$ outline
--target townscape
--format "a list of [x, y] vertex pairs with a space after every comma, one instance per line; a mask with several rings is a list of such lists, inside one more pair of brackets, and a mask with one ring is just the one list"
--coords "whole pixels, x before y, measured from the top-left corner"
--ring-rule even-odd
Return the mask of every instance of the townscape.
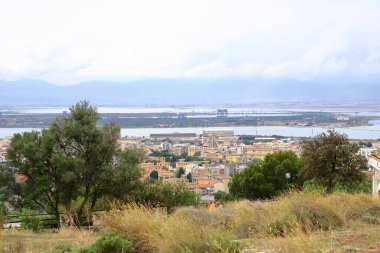
[[[148, 137], [121, 137], [120, 132], [117, 143], [121, 150], [134, 149], [141, 149], [145, 151], [146, 157], [140, 166], [143, 171], [142, 175], [145, 179], [154, 178], [166, 183], [186, 183], [188, 189], [198, 194], [204, 203], [214, 198], [214, 193], [221, 191], [229, 193], [228, 183], [234, 173], [243, 170], [251, 163], [256, 160], [263, 160], [267, 155], [280, 151], [293, 151], [296, 155], [301, 155], [301, 142], [306, 138], [282, 137], [275, 137], [247, 135], [236, 136], [233, 131], [219, 130], [221, 131], [205, 131], [200, 135], [193, 133], [186, 133], [152, 134]], [[366, 158], [371, 166], [379, 171], [379, 165], [375, 162], [380, 159], [375, 155], [380, 154], [380, 140], [354, 140], [353, 142], [360, 146], [358, 154]], [[11, 137], [0, 139], [0, 162], [5, 163], [5, 155], [11, 141]]]
[[380, 1], [372, 0], [307, 1], [303, 0], [202, 0], [198, 1], [154, 0], [129, 1], [121, 0], [32, 0], [0, 0], [0, 252], [11, 253], [380, 253]]

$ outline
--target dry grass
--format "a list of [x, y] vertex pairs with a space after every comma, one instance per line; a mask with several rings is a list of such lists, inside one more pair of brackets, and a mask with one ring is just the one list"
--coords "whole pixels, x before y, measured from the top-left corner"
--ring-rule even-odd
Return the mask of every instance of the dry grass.
[[377, 224], [380, 220], [380, 201], [366, 195], [352, 195], [341, 193], [325, 196], [295, 192], [272, 201], [245, 201], [235, 202], [225, 205], [222, 209], [210, 211], [204, 208], [180, 208], [169, 216], [165, 211], [141, 206], [129, 205], [118, 207], [103, 217], [103, 226], [110, 232], [120, 234], [137, 245], [137, 252], [240, 252], [234, 241], [242, 242], [246, 239], [251, 239], [248, 244], [254, 245], [257, 241], [268, 242], [258, 246], [271, 249], [275, 252], [320, 252], [321, 246], [327, 243], [323, 240], [311, 240], [315, 235], [324, 231], [336, 231], [344, 229], [349, 229], [363, 223], [368, 225]]
[[[240, 201], [227, 204], [221, 209], [210, 211], [205, 208], [183, 207], [168, 215], [164, 209], [154, 209], [143, 206], [131, 205], [117, 206], [111, 211], [103, 214], [100, 220], [103, 227], [107, 233], [116, 233], [133, 242], [136, 252], [168, 252], [218, 252], [222, 253], [233, 252], [371, 252], [380, 252], [380, 200], [367, 195], [360, 194], [352, 195], [341, 193], [325, 196], [294, 192], [271, 201]], [[9, 230], [1, 232], [0, 252], [53, 252], [57, 245], [71, 244], [73, 249], [77, 249], [95, 241], [101, 235], [88, 231], [80, 231], [72, 229], [64, 229], [58, 233], [44, 233], [36, 234], [26, 231]]]
[[123, 235], [127, 239], [132, 241], [137, 252], [234, 252], [238, 252], [236, 243], [228, 241], [227, 230], [221, 237], [218, 230], [211, 228], [217, 218], [206, 210], [191, 208], [185, 208], [181, 209], [169, 216], [163, 209], [153, 209], [142, 206], [132, 205], [126, 205], [117, 208], [103, 216], [103, 224], [110, 233], [115, 233]]
[[63, 228], [57, 233], [51, 231], [47, 231], [39, 233], [33, 233], [32, 231], [11, 229], [9, 230], [1, 230], [0, 237], [0, 252], [26, 252], [31, 253], [58, 252], [57, 248], [68, 246], [74, 250], [92, 243], [99, 237], [97, 234], [90, 231], [80, 231], [76, 229], [68, 228]]

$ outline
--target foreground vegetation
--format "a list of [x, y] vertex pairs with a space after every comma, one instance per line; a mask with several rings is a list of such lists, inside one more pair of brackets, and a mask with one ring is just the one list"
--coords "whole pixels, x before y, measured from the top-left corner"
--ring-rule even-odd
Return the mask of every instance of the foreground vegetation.
[[[358, 194], [336, 193], [328, 195], [302, 192], [294, 192], [271, 201], [245, 201], [231, 202], [218, 209], [210, 211], [204, 207], [181, 207], [168, 215], [166, 209], [154, 208], [132, 204], [116, 206], [110, 211], [105, 213], [101, 216], [101, 224], [96, 232], [63, 229], [58, 233], [51, 233], [47, 232], [37, 233], [22, 231], [2, 231], [0, 249], [7, 252], [379, 252], [380, 246], [380, 200], [364, 194]], [[119, 250], [110, 251], [111, 244]], [[108, 247], [108, 251], [101, 251], [104, 247]], [[99, 238], [97, 243], [93, 244]]]

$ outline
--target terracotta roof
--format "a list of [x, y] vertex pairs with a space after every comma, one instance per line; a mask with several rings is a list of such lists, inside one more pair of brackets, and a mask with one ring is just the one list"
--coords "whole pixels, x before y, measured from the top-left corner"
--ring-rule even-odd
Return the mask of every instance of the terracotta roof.
[[214, 185], [204, 184], [198, 184], [194, 185], [190, 184], [186, 187], [188, 187], [188, 189], [203, 188], [214, 188]]
[[368, 157], [371, 158], [372, 158], [376, 160], [380, 161], [380, 154], [376, 154], [378, 155], [372, 155]]

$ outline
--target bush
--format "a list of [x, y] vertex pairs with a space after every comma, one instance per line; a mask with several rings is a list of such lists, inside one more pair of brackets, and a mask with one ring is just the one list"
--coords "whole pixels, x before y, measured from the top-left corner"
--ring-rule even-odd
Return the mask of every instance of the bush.
[[367, 179], [362, 179], [364, 180], [347, 183], [339, 183], [339, 182], [334, 185], [333, 192], [337, 192], [356, 193], [371, 193], [372, 191], [372, 181]]
[[54, 247], [52, 252], [55, 253], [69, 253], [74, 252], [73, 246], [71, 244], [65, 243], [63, 244], [59, 244]]
[[215, 201], [219, 201], [223, 203], [224, 203], [236, 200], [236, 198], [230, 194], [227, 193], [223, 191], [219, 190], [218, 192], [214, 193], [214, 197]]
[[289, 214], [280, 220], [277, 220], [273, 222], [268, 225], [268, 232], [270, 235], [281, 236], [285, 236], [285, 235], [290, 233], [298, 227], [298, 223], [297, 218], [295, 215]]
[[338, 227], [342, 225], [343, 223], [342, 219], [338, 216], [330, 206], [324, 205], [324, 203], [314, 201], [313, 199], [307, 196], [302, 196], [296, 199], [290, 203], [290, 213], [295, 216], [301, 227], [305, 231], [312, 230], [316, 230], [320, 229], [325, 230]]
[[156, 248], [150, 237], [151, 233], [157, 233], [164, 222], [164, 217], [166, 216], [166, 212], [161, 209], [153, 209], [142, 205], [130, 204], [129, 205], [119, 206], [115, 206], [112, 210], [101, 217], [102, 223], [108, 232], [121, 235], [128, 240], [132, 242], [136, 252], [150, 252], [155, 251]]
[[[106, 229], [112, 233], [119, 234], [132, 242], [136, 252], [142, 253], [147, 252], [220, 252], [239, 252], [231, 250], [238, 246], [231, 239], [231, 235], [224, 230], [223, 238], [214, 233], [221, 230], [219, 226], [223, 224], [223, 218], [217, 214], [219, 210], [212, 212], [202, 208], [197, 209], [188, 207], [180, 209], [170, 215], [163, 209], [154, 209], [143, 206], [131, 205], [126, 205], [112, 210], [103, 217], [103, 223]], [[220, 248], [227, 248], [222, 250]]]
[[311, 194], [324, 195], [326, 194], [327, 190], [327, 188], [317, 183], [315, 179], [313, 179], [311, 180], [305, 181], [302, 188], [303, 192]]
[[225, 210], [232, 209], [234, 213], [233, 218], [233, 228], [234, 232], [238, 238], [247, 238], [256, 235], [265, 233], [267, 226], [276, 215], [275, 212], [270, 212], [266, 207], [265, 203], [258, 201], [253, 202], [245, 200], [245, 201], [234, 202], [226, 205], [222, 211], [224, 212]]
[[23, 209], [22, 212], [22, 219], [21, 223], [22, 228], [31, 230], [34, 232], [39, 232], [43, 229], [42, 224], [39, 217], [35, 216], [31, 216], [33, 213], [34, 212], [26, 209]]
[[151, 207], [165, 207], [167, 212], [170, 213], [174, 211], [176, 207], [185, 206], [198, 205], [199, 201], [197, 194], [188, 190], [185, 184], [178, 184], [174, 185], [160, 182], [149, 182], [144, 184], [142, 189], [139, 191], [134, 193], [131, 197], [130, 201], [141, 204]]
[[98, 240], [93, 244], [87, 247], [80, 250], [80, 253], [126, 253], [133, 252], [133, 244], [129, 241], [125, 239], [124, 239], [118, 235], [108, 235], [103, 237]]

